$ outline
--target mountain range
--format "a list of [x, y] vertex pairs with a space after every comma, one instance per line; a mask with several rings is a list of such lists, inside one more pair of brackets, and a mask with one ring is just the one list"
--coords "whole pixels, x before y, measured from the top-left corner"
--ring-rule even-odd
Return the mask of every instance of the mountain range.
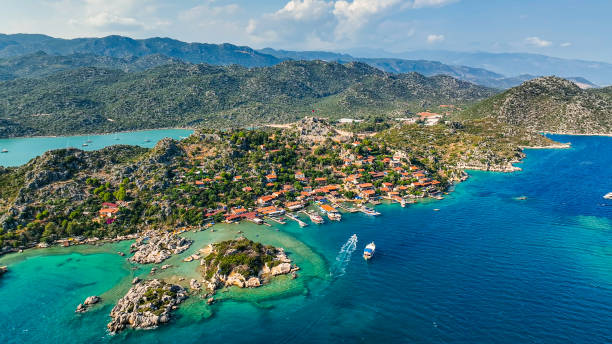
[[89, 67], [65, 70], [36, 79], [24, 78], [0, 82], [0, 137], [32, 135], [51, 135], [199, 125], [219, 127], [251, 126], [274, 122], [289, 122], [309, 114], [313, 109], [327, 117], [334, 118], [345, 116], [360, 118], [372, 115], [401, 116], [446, 104], [451, 104], [463, 107], [496, 94], [495, 90], [445, 76], [426, 77], [417, 73], [401, 74], [390, 74], [360, 62], [341, 63], [317, 61], [285, 61], [270, 67], [248, 68], [236, 65], [216, 66], [206, 64], [172, 63], [138, 72], [126, 72], [116, 69]]
[[478, 68], [483, 68], [503, 75], [514, 76], [524, 74], [543, 76], [555, 75], [564, 78], [580, 76], [589, 80], [598, 85], [605, 86], [612, 85], [612, 63], [604, 62], [561, 58], [529, 53], [502, 53], [480, 52], [464, 52], [440, 50], [419, 50], [396, 53], [391, 53], [379, 50], [358, 49], [353, 51], [353, 55], [365, 57], [411, 59], [422, 59], [438, 61], [452, 65], [465, 65]]
[[152, 38], [139, 40], [121, 36], [109, 36], [101, 38], [87, 38], [65, 39], [56, 38], [44, 35], [32, 34], [16, 34], [12, 35], [0, 34], [0, 57], [13, 57], [35, 53], [40, 51], [53, 55], [90, 54], [120, 58], [130, 58], [158, 54], [192, 63], [205, 63], [217, 65], [224, 65], [237, 64], [248, 67], [273, 65], [283, 61], [273, 56], [260, 53], [252, 48], [227, 44], [188, 43], [168, 38]]
[[[507, 54], [497, 58], [490, 67], [488, 61], [493, 59], [487, 54], [481, 62], [475, 57], [465, 63], [459, 63], [459, 55], [450, 52], [446, 55], [439, 52], [429, 58], [424, 58], [426, 51], [404, 54], [410, 58], [390, 58], [386, 52], [380, 52], [380, 57], [354, 57], [347, 54], [319, 51], [307, 51], [303, 52], [267, 49], [256, 50], [249, 47], [222, 44], [188, 43], [168, 38], [152, 38], [139, 40], [121, 36], [111, 36], [96, 38], [59, 39], [44, 35], [22, 34], [6, 35], [0, 33], [0, 58], [10, 58], [44, 52], [50, 55], [77, 55], [81, 54], [130, 59], [152, 55], [159, 55], [192, 63], [206, 63], [216, 65], [238, 64], [247, 67], [259, 67], [275, 65], [285, 60], [317, 60], [344, 62], [363, 62], [388, 72], [397, 73], [417, 72], [429, 76], [444, 74], [485, 86], [504, 89], [518, 85], [537, 76], [553, 74], [568, 78], [581, 77], [581, 85], [589, 87], [597, 86], [585, 79], [593, 80], [602, 85], [612, 84], [612, 65], [596, 62], [565, 60], [530, 54]], [[567, 63], [571, 68], [561, 68], [562, 63]], [[524, 65], [534, 67], [525, 69], [521, 59], [525, 59]], [[533, 62], [536, 58], [548, 60], [539, 62]], [[557, 69], [549, 69], [552, 62]]]

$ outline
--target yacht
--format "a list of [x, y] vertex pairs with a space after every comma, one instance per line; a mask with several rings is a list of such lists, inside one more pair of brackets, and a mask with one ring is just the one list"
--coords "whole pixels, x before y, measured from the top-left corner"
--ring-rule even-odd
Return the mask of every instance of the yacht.
[[6, 149], [2, 149], [1, 153], [2, 152], [3, 153], [7, 153], [10, 152]]
[[361, 209], [362, 212], [368, 215], [372, 216], [376, 216], [380, 215], [380, 213], [371, 208], [364, 206], [362, 206]]

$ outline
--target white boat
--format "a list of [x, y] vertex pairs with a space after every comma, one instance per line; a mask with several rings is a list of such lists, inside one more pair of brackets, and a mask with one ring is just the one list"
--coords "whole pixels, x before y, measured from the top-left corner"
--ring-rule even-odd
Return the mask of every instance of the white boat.
[[2, 151], [0, 152], [4, 153], [8, 153], [8, 150], [6, 149], [2, 149]]
[[611, 192], [607, 193], [607, 194], [603, 196], [603, 198], [608, 199], [612, 199], [612, 192]]
[[82, 146], [85, 147], [89, 145], [87, 143], [83, 143]]
[[330, 212], [328, 213], [327, 214], [328, 218], [333, 221], [340, 221], [341, 219], [342, 218], [340, 213], [336, 212]]
[[380, 213], [371, 208], [364, 206], [362, 206], [361, 209], [362, 212], [368, 215], [372, 216], [376, 216], [380, 215]]
[[374, 254], [375, 252], [376, 247], [374, 242], [372, 242], [367, 245], [366, 246], [363, 253], [363, 256], [365, 260], [370, 260]]
[[314, 213], [308, 213], [308, 214], [310, 218], [313, 223], [320, 224], [324, 223], [324, 222], [323, 218], [319, 215]]

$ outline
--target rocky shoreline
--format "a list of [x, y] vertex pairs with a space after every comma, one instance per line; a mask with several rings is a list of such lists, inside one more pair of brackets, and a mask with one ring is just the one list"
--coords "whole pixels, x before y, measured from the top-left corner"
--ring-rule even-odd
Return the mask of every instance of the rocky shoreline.
[[181, 253], [188, 249], [192, 243], [192, 241], [175, 234], [156, 231], [149, 231], [142, 234], [130, 247], [130, 251], [135, 254], [130, 259], [130, 261], [142, 264], [156, 263], [160, 263], [169, 258], [170, 256]]
[[111, 322], [108, 323], [107, 327], [111, 334], [117, 333], [128, 327], [134, 329], [147, 329], [154, 328], [170, 320], [172, 311], [178, 308], [178, 305], [187, 298], [187, 294], [186, 290], [179, 286], [170, 284], [158, 279], [150, 280], [136, 283], [117, 303], [115, 307], [110, 311]]
[[298, 266], [292, 265], [283, 248], [262, 245], [251, 241], [243, 237], [238, 239], [210, 245], [200, 251], [205, 257], [201, 259], [200, 264], [204, 273], [204, 279], [200, 282], [192, 280], [190, 284], [192, 289], [199, 290], [203, 284], [208, 295], [212, 295], [220, 287], [236, 286], [242, 288], [256, 288], [268, 283], [271, 277], [292, 273], [296, 277], [295, 272], [299, 270]]

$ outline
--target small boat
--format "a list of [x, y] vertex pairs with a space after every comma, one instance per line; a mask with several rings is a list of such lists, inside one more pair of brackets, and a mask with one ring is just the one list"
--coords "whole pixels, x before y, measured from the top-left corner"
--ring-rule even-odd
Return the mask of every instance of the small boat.
[[313, 212], [314, 213], [308, 213], [308, 214], [310, 218], [313, 223], [320, 224], [324, 223], [324, 219], [319, 215]]
[[372, 242], [367, 245], [366, 246], [363, 253], [363, 256], [365, 260], [370, 260], [374, 254], [376, 247], [374, 242]]
[[370, 208], [366, 206], [362, 206], [361, 209], [362, 212], [368, 215], [372, 216], [376, 216], [380, 215], [380, 213], [371, 208]]
[[7, 153], [10, 152], [6, 149], [2, 149], [1, 152], [3, 153]]
[[143, 141], [147, 143], [151, 142], [151, 140], [150, 139], [146, 139], [146, 140]]
[[327, 213], [328, 218], [333, 221], [340, 221], [341, 219], [341, 214], [337, 212], [331, 212]]
[[82, 146], [85, 147], [89, 145], [87, 143], [83, 143]]
[[602, 197], [605, 199], [612, 199], [612, 192], [610, 192], [608, 193]]
[[88, 143], [92, 143], [92, 140], [89, 139], [85, 142]]

